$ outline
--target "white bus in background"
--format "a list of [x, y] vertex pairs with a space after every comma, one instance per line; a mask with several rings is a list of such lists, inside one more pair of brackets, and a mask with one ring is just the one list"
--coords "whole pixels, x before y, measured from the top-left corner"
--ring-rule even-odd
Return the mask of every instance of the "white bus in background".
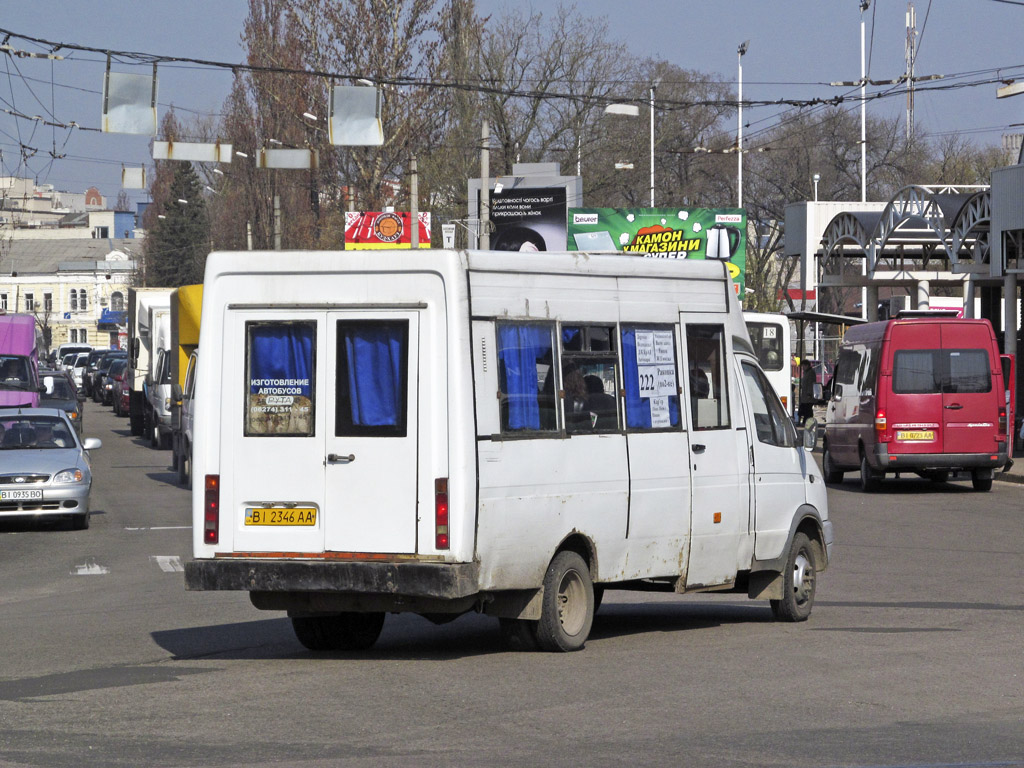
[[728, 275], [722, 263], [579, 253], [347, 251], [211, 253], [207, 262], [201, 320], [204, 363], [197, 371], [194, 447], [193, 558], [185, 567], [190, 590], [243, 590], [257, 609], [287, 611], [299, 641], [312, 650], [365, 649], [378, 639], [387, 613], [414, 612], [440, 622], [474, 610], [495, 617], [512, 646], [564, 651], [582, 648], [604, 589], [675, 592], [730, 591], [769, 601], [776, 618], [806, 620], [833, 540], [824, 481], [756, 361]]
[[790, 327], [788, 318], [784, 314], [772, 313], [761, 313], [744, 311], [743, 315], [754, 351], [762, 368], [789, 414], [794, 412], [791, 362], [792, 356]]

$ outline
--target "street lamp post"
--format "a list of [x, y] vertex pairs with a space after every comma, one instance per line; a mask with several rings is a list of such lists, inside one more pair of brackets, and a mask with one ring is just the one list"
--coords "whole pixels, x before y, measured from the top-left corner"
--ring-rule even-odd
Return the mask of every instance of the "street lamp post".
[[814, 186], [814, 201], [817, 202], [818, 200], [818, 184], [820, 180], [820, 174], [816, 173], [812, 177], [813, 182]]
[[652, 84], [650, 88], [650, 208], [654, 207], [654, 192], [655, 186], [654, 167], [654, 98], [656, 86]]
[[743, 156], [742, 139], [742, 58], [748, 48], [750, 40], [747, 40], [738, 46], [738, 117], [737, 140], [738, 169], [737, 186], [737, 207], [742, 208], [743, 204], [742, 193], [743, 188], [742, 177], [742, 162]]

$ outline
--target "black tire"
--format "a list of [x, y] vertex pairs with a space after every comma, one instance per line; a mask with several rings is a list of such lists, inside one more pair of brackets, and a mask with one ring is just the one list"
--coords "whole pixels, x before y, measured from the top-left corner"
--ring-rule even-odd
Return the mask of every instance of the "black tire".
[[373, 646], [380, 636], [386, 615], [382, 612], [348, 613], [291, 617], [293, 628], [297, 638], [302, 645], [311, 651], [352, 651], [365, 650]]
[[825, 443], [823, 451], [822, 462], [822, 466], [823, 478], [826, 484], [839, 484], [843, 482], [844, 472], [836, 468], [832, 459], [827, 442]]
[[499, 628], [504, 641], [508, 648], [515, 651], [538, 651], [537, 630], [538, 621], [504, 618], [499, 618]]
[[177, 473], [177, 480], [178, 484], [184, 487], [186, 485], [187, 477], [187, 472], [185, 464], [186, 460], [184, 453], [180, 453], [174, 455], [175, 466]]
[[594, 588], [594, 610], [595, 616], [601, 606], [605, 592], [605, 586], [595, 585]]
[[85, 512], [85, 513], [72, 516], [71, 521], [71, 526], [73, 530], [85, 530], [89, 528], [90, 520], [89, 512]]
[[860, 467], [860, 486], [862, 491], [869, 493], [878, 490], [880, 483], [880, 474], [871, 468], [868, 462], [865, 454], [862, 453]]
[[145, 426], [144, 421], [144, 417], [136, 411], [133, 411], [130, 402], [129, 408], [130, 432], [132, 436], [139, 436], [143, 435]]
[[770, 601], [771, 609], [776, 619], [791, 622], [805, 621], [810, 615], [816, 591], [816, 569], [814, 548], [807, 536], [802, 533], [797, 533], [792, 542], [783, 577], [783, 599]]
[[990, 491], [993, 483], [993, 478], [990, 473], [988, 476], [984, 476], [982, 471], [976, 470], [972, 470], [972, 483], [974, 490], [984, 492]]
[[543, 584], [544, 589], [540, 619], [537, 624], [537, 640], [542, 650], [568, 652], [582, 649], [591, 629], [594, 615], [594, 590], [588, 566], [581, 556], [572, 551], [563, 551], [556, 554], [548, 567]]

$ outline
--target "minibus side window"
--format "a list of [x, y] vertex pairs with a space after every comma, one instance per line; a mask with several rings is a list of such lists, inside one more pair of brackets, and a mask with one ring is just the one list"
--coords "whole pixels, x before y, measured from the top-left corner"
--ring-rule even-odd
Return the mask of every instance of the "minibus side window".
[[554, 432], [557, 428], [555, 400], [557, 372], [554, 367], [554, 324], [496, 323], [499, 370], [499, 395], [501, 430], [503, 434], [528, 434], [532, 432]]
[[860, 354], [852, 348], [843, 348], [840, 351], [835, 378], [836, 383], [845, 385], [850, 384], [855, 384], [861, 360]]
[[405, 437], [407, 433], [408, 347], [409, 323], [405, 320], [346, 320], [337, 322], [335, 436]]
[[796, 445], [796, 433], [792, 420], [788, 418], [774, 390], [763, 373], [752, 364], [744, 362], [742, 366], [746, 388], [753, 415], [756, 435], [760, 442], [781, 447], [791, 447]]
[[720, 325], [691, 325], [686, 325], [689, 394], [694, 427], [699, 430], [728, 428], [730, 424], [725, 338], [724, 328]]
[[314, 432], [314, 397], [315, 365], [314, 340], [316, 333], [316, 323], [312, 321], [290, 322], [246, 322], [246, 392], [244, 428], [244, 436], [312, 436]]
[[566, 431], [573, 434], [615, 431], [619, 430], [618, 399], [616, 395], [618, 380], [618, 364], [615, 327], [608, 326], [563, 325], [561, 331], [561, 361], [564, 420]]
[[667, 327], [636, 326], [623, 328], [621, 334], [626, 428], [632, 431], [673, 428], [679, 429], [681, 425], [678, 382], [676, 378], [677, 360], [674, 329]]

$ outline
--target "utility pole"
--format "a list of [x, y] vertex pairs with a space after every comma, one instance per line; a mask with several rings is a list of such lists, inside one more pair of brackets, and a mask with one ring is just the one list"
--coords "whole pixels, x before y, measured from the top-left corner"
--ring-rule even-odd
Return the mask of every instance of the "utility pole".
[[415, 251], [419, 246], [418, 205], [418, 186], [417, 163], [416, 157], [412, 156], [410, 163], [411, 185], [411, 211], [410, 215], [411, 223], [411, 249]]
[[481, 168], [481, 181], [479, 223], [479, 249], [484, 250], [490, 250], [490, 244], [489, 231], [490, 227], [489, 214], [489, 123], [485, 120], [482, 125]]
[[274, 242], [274, 250], [282, 250], [282, 244], [281, 220], [280, 197], [276, 193], [273, 198], [274, 214], [274, 232], [273, 236]]
[[907, 96], [906, 138], [908, 142], [912, 139], [914, 126], [914, 92], [916, 45], [917, 32], [916, 27], [916, 13], [912, 2], [908, 1], [908, 7], [906, 15], [907, 36], [905, 53], [906, 59]]

